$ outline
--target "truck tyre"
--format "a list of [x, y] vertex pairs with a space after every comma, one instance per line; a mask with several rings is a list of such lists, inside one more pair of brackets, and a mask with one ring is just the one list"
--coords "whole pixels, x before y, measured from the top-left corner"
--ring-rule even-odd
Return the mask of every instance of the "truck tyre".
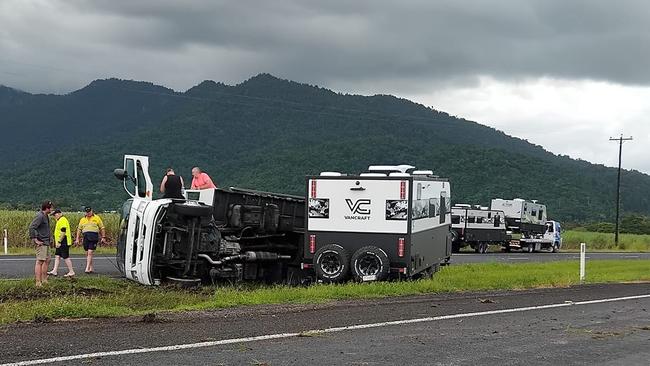
[[534, 244], [530, 243], [532, 244], [528, 244], [527, 248], [527, 252], [529, 253], [533, 253], [534, 251]]
[[338, 283], [347, 279], [350, 265], [349, 256], [346, 250], [338, 244], [328, 244], [317, 250], [314, 256], [314, 268], [317, 278], [327, 283]]
[[384, 280], [388, 277], [390, 269], [390, 264], [388, 256], [383, 250], [375, 246], [365, 246], [356, 251], [351, 258], [351, 268], [355, 281], [380, 281]]
[[212, 212], [212, 207], [207, 205], [200, 205], [180, 203], [181, 204], [173, 204], [174, 211], [179, 214], [184, 216], [195, 217], [202, 217], [211, 216]]
[[488, 251], [489, 244], [484, 242], [483, 242], [479, 244], [479, 252], [482, 254], [486, 254]]

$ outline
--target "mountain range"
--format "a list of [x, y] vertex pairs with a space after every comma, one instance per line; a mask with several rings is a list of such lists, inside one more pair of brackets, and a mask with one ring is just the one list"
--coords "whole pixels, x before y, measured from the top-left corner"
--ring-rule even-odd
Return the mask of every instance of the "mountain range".
[[[614, 214], [616, 169], [554, 154], [541, 147], [491, 128], [403, 99], [388, 95], [363, 96], [338, 93], [319, 87], [281, 79], [268, 74], [260, 74], [235, 86], [206, 80], [183, 93], [147, 82], [113, 79], [95, 80], [82, 89], [64, 95], [32, 94], [0, 85], [0, 128], [3, 132], [0, 144], [0, 205], [8, 207], [35, 207], [43, 199], [50, 199], [62, 207], [77, 209], [85, 204], [105, 210], [117, 209], [126, 196], [120, 184], [112, 175], [113, 168], [120, 167], [124, 153], [149, 155], [154, 186], [162, 178], [165, 166], [173, 166], [189, 183], [191, 166], [201, 166], [221, 186], [234, 186], [302, 195], [305, 190], [305, 176], [323, 171], [361, 172], [372, 164], [411, 164], [451, 179], [453, 202], [488, 205], [491, 198], [532, 198], [547, 204], [550, 217], [564, 221], [579, 222], [611, 220]], [[622, 208], [625, 213], [650, 214], [650, 175], [626, 170], [622, 174]]]

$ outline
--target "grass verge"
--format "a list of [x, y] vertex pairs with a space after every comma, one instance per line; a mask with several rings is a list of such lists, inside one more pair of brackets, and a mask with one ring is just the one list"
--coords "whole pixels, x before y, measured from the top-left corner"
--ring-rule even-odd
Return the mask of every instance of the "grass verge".
[[[544, 287], [563, 287], [578, 284], [578, 264], [570, 262], [552, 262], [529, 264], [502, 264], [496, 263], [459, 265], [445, 268], [432, 279], [414, 281], [332, 285], [316, 285], [308, 287], [264, 286], [257, 285], [214, 287], [208, 286], [193, 290], [184, 290], [168, 287], [145, 287], [131, 282], [103, 277], [81, 278], [75, 280], [55, 279], [42, 289], [35, 289], [31, 280], [0, 280], [0, 325], [21, 321], [46, 321], [65, 318], [108, 317], [139, 315], [163, 311], [205, 310], [250, 305], [294, 303], [319, 303], [337, 300], [362, 299], [437, 293], [489, 290], [513, 290]], [[650, 260], [634, 260], [624, 261], [607, 260], [587, 262], [587, 283], [650, 281]]]
[[[34, 247], [9, 247], [8, 250], [8, 256], [17, 255], [35, 255]], [[93, 252], [97, 255], [115, 255], [117, 250], [115, 246], [100, 246]], [[77, 255], [85, 255], [85, 251], [84, 251], [82, 246], [71, 246], [70, 249], [70, 254]], [[50, 254], [53, 258], [55, 249], [51, 247]]]

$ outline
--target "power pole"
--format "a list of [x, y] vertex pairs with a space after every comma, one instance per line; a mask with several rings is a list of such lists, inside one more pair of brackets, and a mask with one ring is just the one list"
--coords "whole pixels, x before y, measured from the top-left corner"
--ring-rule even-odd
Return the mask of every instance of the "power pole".
[[622, 150], [623, 142], [633, 140], [632, 136], [624, 138], [622, 134], [617, 138], [612, 138], [610, 137], [609, 141], [619, 141], [618, 169], [617, 180], [616, 206], [616, 212], [615, 235], [615, 243], [618, 248], [619, 242], [619, 231], [620, 199], [620, 192], [621, 170]]

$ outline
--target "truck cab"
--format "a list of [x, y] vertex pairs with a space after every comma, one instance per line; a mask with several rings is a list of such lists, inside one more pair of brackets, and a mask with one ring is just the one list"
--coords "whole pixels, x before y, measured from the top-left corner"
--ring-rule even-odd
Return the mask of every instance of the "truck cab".
[[235, 188], [196, 190], [186, 190], [186, 199], [153, 199], [153, 185], [148, 172], [149, 160], [147, 156], [125, 155], [122, 168], [115, 170], [114, 175], [123, 182], [124, 189], [130, 197], [123, 205], [121, 212], [120, 233], [117, 245], [117, 260], [120, 271], [127, 278], [145, 285], [158, 285], [164, 281], [183, 285], [223, 281], [260, 280], [270, 282], [282, 282], [287, 279], [299, 280], [304, 221], [304, 198]]
[[521, 249], [525, 251], [532, 252], [543, 250], [549, 250], [555, 253], [561, 249], [562, 245], [562, 229], [559, 222], [550, 220], [545, 222], [545, 229], [543, 234], [527, 235], [523, 236], [519, 241]]

